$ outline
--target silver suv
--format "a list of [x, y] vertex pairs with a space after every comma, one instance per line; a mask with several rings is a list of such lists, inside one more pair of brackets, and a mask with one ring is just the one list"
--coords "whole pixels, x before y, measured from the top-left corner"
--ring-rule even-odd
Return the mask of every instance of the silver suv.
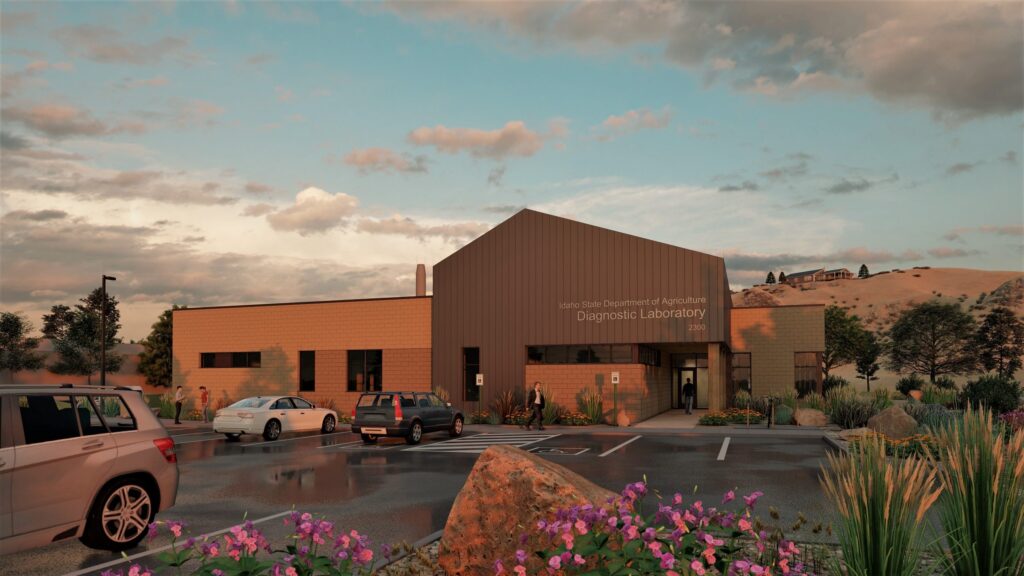
[[118, 551], [132, 548], [144, 537], [157, 512], [174, 505], [178, 483], [178, 471], [173, 439], [154, 415], [139, 392], [128, 388], [18, 385], [0, 387], [0, 555], [75, 537], [91, 548]]

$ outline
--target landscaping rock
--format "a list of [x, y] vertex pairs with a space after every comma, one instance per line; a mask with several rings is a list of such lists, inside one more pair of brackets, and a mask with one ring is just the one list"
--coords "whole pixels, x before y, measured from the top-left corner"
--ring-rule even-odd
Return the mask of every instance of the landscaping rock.
[[517, 448], [498, 445], [490, 447], [480, 456], [455, 500], [446, 524], [439, 549], [438, 562], [450, 576], [490, 576], [494, 574], [494, 559], [512, 559], [519, 545], [519, 535], [534, 528], [539, 520], [548, 519], [557, 509], [590, 503], [600, 506], [616, 495], [564, 467]]
[[838, 437], [843, 440], [848, 441], [859, 439], [874, 433], [871, 429], [864, 427], [851, 429], [843, 430], [838, 433]]
[[814, 409], [801, 409], [794, 410], [793, 419], [796, 425], [801, 426], [805, 426], [824, 427], [828, 425], [829, 421], [827, 417], [822, 411]]
[[907, 414], [903, 409], [897, 406], [891, 406], [868, 420], [868, 428], [876, 432], [882, 433], [889, 438], [899, 440], [916, 434], [918, 425], [915, 419]]

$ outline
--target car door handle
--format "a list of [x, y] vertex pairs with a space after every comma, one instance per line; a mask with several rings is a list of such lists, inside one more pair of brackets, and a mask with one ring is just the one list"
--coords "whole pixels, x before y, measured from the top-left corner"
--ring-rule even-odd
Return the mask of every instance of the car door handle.
[[82, 448], [83, 451], [88, 450], [99, 448], [104, 446], [104, 442], [100, 441], [95, 441], [83, 445]]

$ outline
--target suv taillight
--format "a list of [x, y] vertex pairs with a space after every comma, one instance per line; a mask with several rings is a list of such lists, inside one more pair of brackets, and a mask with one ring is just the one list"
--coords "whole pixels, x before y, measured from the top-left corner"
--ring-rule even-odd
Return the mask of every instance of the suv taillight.
[[394, 409], [395, 420], [396, 424], [402, 422], [403, 416], [401, 404], [401, 398], [396, 396], [395, 401]]
[[352, 418], [354, 419], [356, 415], [356, 407], [353, 407], [351, 413]]
[[174, 442], [172, 438], [167, 437], [153, 440], [154, 444], [161, 453], [168, 463], [176, 463], [177, 461], [176, 455], [174, 449]]

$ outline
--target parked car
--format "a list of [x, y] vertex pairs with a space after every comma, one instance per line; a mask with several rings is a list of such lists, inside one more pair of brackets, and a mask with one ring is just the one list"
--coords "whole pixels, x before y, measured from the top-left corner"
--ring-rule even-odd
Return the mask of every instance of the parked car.
[[420, 442], [423, 433], [435, 431], [448, 431], [451, 437], [458, 437], [463, 433], [464, 416], [434, 394], [422, 392], [372, 392], [362, 394], [353, 410], [352, 432], [361, 434], [362, 440], [366, 443], [374, 443], [380, 436], [403, 437], [408, 444], [416, 444]]
[[213, 432], [225, 434], [229, 440], [236, 440], [243, 434], [262, 434], [263, 438], [269, 441], [275, 440], [284, 432], [320, 430], [323, 434], [334, 432], [337, 422], [337, 413], [332, 410], [318, 407], [303, 398], [290, 396], [258, 396], [244, 399], [217, 411], [213, 423]]
[[130, 549], [142, 540], [157, 513], [174, 506], [179, 478], [173, 439], [154, 415], [139, 392], [123, 387], [21, 385], [0, 387], [0, 555], [76, 537], [89, 547], [114, 551]]

